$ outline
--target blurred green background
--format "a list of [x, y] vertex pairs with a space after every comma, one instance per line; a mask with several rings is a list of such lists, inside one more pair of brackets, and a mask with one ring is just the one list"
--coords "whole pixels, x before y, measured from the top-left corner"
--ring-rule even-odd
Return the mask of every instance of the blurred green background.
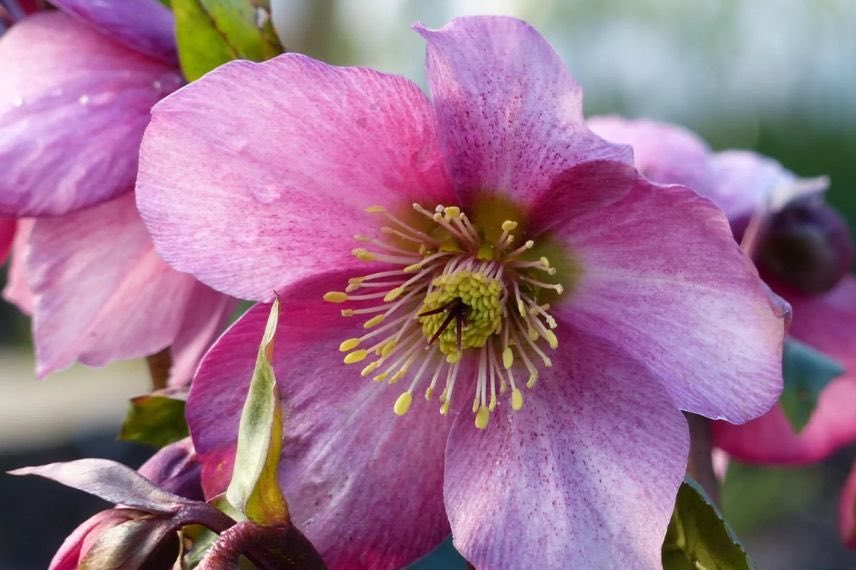
[[[415, 21], [437, 28], [455, 15], [499, 12], [524, 18], [540, 30], [560, 53], [584, 89], [587, 115], [613, 113], [678, 122], [700, 133], [715, 149], [752, 148], [771, 156], [801, 176], [829, 175], [832, 182], [829, 199], [856, 225], [856, 0], [580, 0], [576, 1], [474, 0], [306, 0], [281, 2], [274, 16], [291, 49], [336, 64], [369, 66], [405, 75], [423, 85], [424, 43], [408, 26]], [[138, 363], [116, 366], [95, 373], [80, 366], [37, 384], [33, 377], [27, 322], [8, 305], [0, 303], [0, 380], [5, 394], [0, 419], [0, 467], [7, 468], [88, 454], [116, 457], [137, 465], [145, 455], [144, 450], [111, 441], [124, 412], [124, 399], [146, 389], [145, 370]], [[724, 511], [760, 569], [856, 569], [856, 554], [841, 547], [837, 529], [837, 499], [841, 484], [853, 464], [854, 450], [848, 448], [821, 465], [798, 469], [759, 469], [733, 465], [723, 492]], [[64, 534], [101, 505], [45, 482], [4, 479], [0, 500], [30, 512], [17, 518], [14, 533], [6, 520], [0, 542], [0, 569], [43, 568]], [[23, 498], [42, 495], [34, 510]]]

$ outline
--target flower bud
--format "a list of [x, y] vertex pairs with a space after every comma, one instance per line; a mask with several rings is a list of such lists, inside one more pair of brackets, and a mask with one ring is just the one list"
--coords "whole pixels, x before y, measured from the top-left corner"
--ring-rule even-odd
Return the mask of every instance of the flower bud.
[[836, 211], [824, 203], [821, 196], [812, 196], [793, 201], [776, 213], [769, 221], [757, 249], [756, 260], [760, 269], [770, 277], [803, 293], [819, 294], [831, 290], [849, 270], [853, 261], [854, 249], [846, 222]]

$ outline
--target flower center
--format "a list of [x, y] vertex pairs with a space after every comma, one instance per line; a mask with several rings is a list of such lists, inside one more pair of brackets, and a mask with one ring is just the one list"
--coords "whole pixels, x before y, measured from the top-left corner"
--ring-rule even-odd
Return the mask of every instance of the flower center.
[[504, 221], [496, 239], [486, 240], [484, 228], [477, 227], [458, 207], [437, 206], [433, 212], [415, 203], [412, 208], [428, 221], [428, 227], [407, 221], [376, 205], [366, 210], [386, 219], [381, 231], [385, 240], [356, 235], [357, 240], [372, 245], [372, 250], [358, 248], [352, 251], [359, 260], [386, 263], [394, 268], [351, 279], [345, 291], [328, 292], [323, 299], [333, 303], [356, 302], [358, 306], [342, 310], [342, 316], [366, 316], [363, 335], [345, 340], [339, 345], [347, 365], [371, 359], [360, 374], [393, 384], [406, 377], [410, 384], [393, 406], [396, 415], [404, 415], [413, 404], [413, 393], [424, 386], [425, 399], [431, 400], [441, 381], [444, 387], [439, 395], [441, 414], [447, 415], [464, 358], [469, 356], [476, 377], [473, 407], [476, 427], [485, 428], [502, 395], [509, 391], [512, 410], [519, 411], [523, 405], [523, 394], [518, 386], [517, 375], [526, 374], [526, 387], [533, 388], [538, 378], [538, 365], [552, 366], [544, 348], [559, 345], [553, 329], [557, 326], [543, 297], [562, 295], [563, 285], [542, 280], [542, 275], [552, 276], [557, 272], [546, 257], [535, 258], [533, 241], [520, 242], [514, 233], [519, 224], [512, 220]]

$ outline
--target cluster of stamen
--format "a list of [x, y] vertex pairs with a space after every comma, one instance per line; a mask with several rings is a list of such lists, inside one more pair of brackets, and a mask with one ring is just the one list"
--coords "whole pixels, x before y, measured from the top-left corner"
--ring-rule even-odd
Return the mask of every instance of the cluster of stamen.
[[505, 220], [498, 238], [488, 241], [458, 207], [437, 206], [433, 212], [415, 203], [413, 209], [430, 220], [431, 229], [424, 230], [377, 205], [366, 210], [383, 217], [388, 224], [381, 227], [384, 240], [359, 235], [355, 238], [373, 249], [357, 248], [352, 253], [359, 259], [400, 267], [350, 279], [346, 290], [329, 292], [323, 298], [332, 303], [357, 302], [359, 307], [342, 309], [342, 315], [366, 317], [363, 335], [343, 341], [340, 346], [346, 365], [372, 360], [362, 368], [361, 375], [392, 384], [406, 378], [409, 385], [393, 405], [395, 414], [404, 415], [413, 404], [413, 393], [424, 386], [425, 399], [431, 400], [442, 382], [440, 414], [448, 413], [465, 354], [472, 353], [476, 377], [473, 411], [477, 428], [485, 428], [498, 403], [497, 395], [510, 391], [511, 408], [517, 412], [524, 404], [516, 374], [526, 374], [526, 386], [531, 389], [538, 380], [538, 363], [551, 367], [552, 363], [543, 347], [557, 348], [556, 321], [549, 313], [550, 304], [538, 301], [548, 293], [563, 293], [562, 285], [541, 280], [538, 273], [553, 275], [557, 272], [547, 258], [532, 259], [533, 240], [516, 244], [517, 221]]

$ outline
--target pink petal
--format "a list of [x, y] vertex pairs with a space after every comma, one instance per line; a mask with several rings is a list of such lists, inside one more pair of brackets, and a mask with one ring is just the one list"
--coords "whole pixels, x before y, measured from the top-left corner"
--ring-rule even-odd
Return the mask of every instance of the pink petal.
[[206, 350], [226, 327], [238, 304], [237, 300], [217, 292], [201, 283], [197, 282], [188, 300], [183, 321], [171, 345], [172, 365], [169, 378], [169, 386], [175, 388], [188, 387], [199, 363]]
[[97, 513], [79, 525], [64, 541], [53, 557], [48, 570], [76, 570], [83, 555], [88, 548], [97, 538], [103, 530], [122, 523], [129, 519], [128, 514], [135, 512], [128, 509], [108, 509]]
[[376, 203], [395, 210], [419, 201], [428, 206], [457, 202], [444, 173], [431, 109], [425, 96], [411, 81], [361, 68], [335, 68], [296, 54], [287, 54], [264, 63], [232, 62], [196, 81], [156, 107], [142, 147], [138, 187], [139, 205], [159, 252], [173, 267], [193, 274], [213, 287], [240, 298], [270, 299], [272, 292], [300, 278], [333, 268], [352, 266], [353, 234], [375, 231], [379, 221], [363, 211]]
[[33, 15], [15, 26], [0, 39], [0, 151], [0, 213], [20, 216], [64, 213], [111, 198], [133, 187], [137, 165], [138, 146], [149, 117], [149, 109], [160, 98], [180, 85], [181, 77], [172, 67], [128, 49], [73, 18], [58, 12]]
[[536, 203], [550, 187], [554, 178], [581, 163], [592, 160], [611, 160], [632, 163], [632, 154], [627, 146], [609, 144], [589, 131], [582, 116], [582, 92], [557, 54], [538, 32], [522, 21], [505, 17], [467, 17], [453, 20], [440, 30], [430, 30], [419, 25], [414, 28], [427, 40], [427, 74], [437, 116], [447, 167], [465, 204], [477, 199], [481, 193], [501, 193], [524, 206]]
[[175, 39], [175, 26], [172, 14], [159, 0], [127, 0], [100, 2], [89, 0], [51, 0], [53, 4], [65, 12], [77, 16], [84, 22], [93, 26], [108, 37], [121, 43], [129, 48], [176, 66], [178, 62]]
[[706, 195], [718, 205], [732, 221], [747, 218], [760, 209], [778, 210], [793, 199], [826, 191], [828, 180], [822, 177], [813, 179], [799, 179], [792, 173], [783, 168], [777, 161], [750, 151], [732, 150], [713, 154], [710, 163], [714, 178], [714, 182], [711, 192]]
[[839, 516], [840, 528], [842, 539], [847, 546], [851, 548], [856, 548], [856, 467], [851, 472], [846, 482], [843, 491], [840, 504]]
[[474, 428], [471, 414], [460, 415], [449, 437], [444, 492], [456, 548], [476, 567], [482, 570], [513, 568], [660, 568], [661, 547], [677, 491], [685, 471], [689, 444], [687, 424], [659, 383], [641, 363], [612, 344], [577, 332], [561, 324], [558, 350], [554, 354], [554, 366], [546, 370], [536, 386], [525, 394], [524, 408], [516, 413], [500, 406], [484, 433]]
[[689, 130], [677, 125], [646, 119], [631, 120], [616, 116], [589, 117], [587, 124], [592, 131], [607, 140], [618, 143], [628, 144], [633, 147], [634, 163], [637, 169], [652, 181], [665, 184], [681, 184], [708, 196], [712, 190], [712, 173], [709, 163], [710, 150], [703, 140]]
[[[275, 341], [274, 367], [282, 396], [286, 438], [279, 475], [295, 523], [317, 548], [330, 569], [397, 569], [427, 553], [449, 535], [449, 529], [442, 502], [443, 449], [452, 420], [439, 415], [436, 406], [417, 401], [405, 417], [395, 417], [392, 406], [404, 387], [382, 385], [360, 377], [359, 368], [344, 366], [338, 344], [360, 326], [340, 317], [339, 306], [323, 302], [319, 293], [344, 283], [350, 274], [336, 272], [300, 282], [282, 291], [280, 324]], [[204, 357], [192, 386], [186, 415], [203, 468], [203, 484], [208, 497], [224, 491], [230, 477], [239, 418], [270, 305], [257, 305], [236, 322]]]
[[17, 306], [22, 313], [29, 315], [33, 314], [35, 300], [27, 282], [25, 261], [29, 248], [29, 238], [33, 225], [33, 220], [27, 219], [17, 220], [17, 228], [12, 247], [12, 254], [7, 273], [7, 282], [2, 294], [4, 299]]
[[193, 277], [171, 270], [157, 255], [135, 208], [133, 194], [127, 194], [112, 201], [71, 214], [55, 218], [40, 218], [34, 222], [26, 264], [27, 280], [35, 298], [34, 333], [38, 376], [42, 376], [68, 366], [76, 360], [99, 367], [114, 360], [140, 357], [157, 352], [172, 343], [180, 328], [190, 296], [197, 286]]
[[0, 265], [4, 263], [8, 255], [13, 243], [15, 232], [16, 223], [15, 219], [8, 219], [0, 218]]
[[795, 338], [836, 359], [846, 367], [846, 373], [833, 381], [822, 391], [809, 423], [797, 434], [782, 409], [778, 406], [762, 417], [740, 426], [714, 424], [715, 444], [735, 457], [746, 462], [770, 464], [802, 464], [821, 460], [841, 447], [856, 441], [856, 334], [856, 278], [847, 277], [829, 293], [814, 297], [790, 295], [794, 315], [790, 332]]
[[740, 426], [735, 426], [722, 422], [714, 422], [713, 431], [715, 444], [735, 458], [748, 463], [771, 464], [802, 464], [813, 463], [824, 459], [843, 446], [856, 441], [856, 419], [853, 414], [856, 409], [856, 376], [846, 375], [835, 379], [822, 391], [816, 408], [807, 425], [797, 435], [781, 407], [777, 406], [761, 417]]
[[777, 399], [782, 389], [781, 360], [787, 308], [760, 280], [753, 265], [739, 249], [721, 212], [712, 203], [682, 186], [657, 186], [640, 178], [627, 198], [612, 206], [579, 217], [558, 229], [556, 237], [578, 260], [584, 273], [554, 310], [568, 322], [590, 334], [603, 337], [649, 365], [681, 409], [738, 424], [767, 412]]

